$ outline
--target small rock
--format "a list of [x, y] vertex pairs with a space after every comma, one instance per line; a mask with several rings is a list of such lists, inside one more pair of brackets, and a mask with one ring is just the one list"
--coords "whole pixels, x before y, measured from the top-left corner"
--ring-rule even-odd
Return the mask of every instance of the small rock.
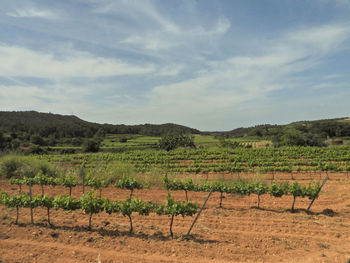
[[3, 239], [8, 239], [11, 237], [5, 234], [0, 232], [0, 240], [2, 239], [5, 240]]
[[60, 235], [59, 234], [58, 232], [52, 232], [50, 233], [51, 237], [56, 238]]
[[333, 217], [336, 213], [331, 209], [327, 209], [329, 208], [325, 209], [322, 211], [322, 215], [323, 214], [327, 216]]

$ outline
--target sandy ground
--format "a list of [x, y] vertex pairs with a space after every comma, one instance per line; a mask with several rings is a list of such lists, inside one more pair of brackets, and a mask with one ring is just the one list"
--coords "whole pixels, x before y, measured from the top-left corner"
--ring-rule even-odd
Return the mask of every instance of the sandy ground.
[[[255, 208], [257, 198], [255, 195], [243, 197], [237, 196], [227, 196], [223, 202], [223, 208], [219, 208], [219, 193], [213, 194], [189, 237], [185, 235], [195, 217], [176, 217], [173, 229], [175, 235], [173, 239], [169, 237], [169, 217], [152, 215], [148, 216], [133, 215], [134, 233], [129, 235], [129, 220], [121, 215], [110, 215], [101, 213], [93, 217], [93, 231], [87, 231], [88, 217], [80, 211], [68, 212], [52, 210], [51, 217], [54, 227], [49, 227], [46, 222], [46, 210], [37, 207], [34, 212], [35, 225], [30, 225], [29, 209], [21, 209], [18, 226], [14, 224], [16, 211], [0, 206], [0, 263], [13, 262], [158, 262], [333, 262], [346, 262], [350, 257], [350, 180], [343, 174], [331, 176], [313, 207], [311, 215], [304, 212], [310, 201], [306, 198], [297, 199], [296, 206], [297, 210], [294, 214], [287, 210], [291, 207], [292, 197], [275, 198], [265, 194], [261, 199], [261, 209]], [[147, 201], [164, 202], [168, 193], [164, 190], [137, 190], [135, 195]], [[104, 190], [102, 195], [114, 200], [123, 200], [129, 192], [111, 187]], [[69, 192], [62, 187], [45, 187], [46, 193], [52, 196]], [[10, 185], [5, 181], [0, 181], [0, 189], [14, 194], [18, 192], [17, 186]], [[208, 193], [192, 193], [188, 194], [193, 201], [202, 204]], [[183, 191], [173, 192], [173, 198], [182, 200], [186, 197]], [[73, 195], [78, 198], [81, 194], [81, 187], [73, 189]], [[34, 194], [41, 194], [40, 187], [34, 187]]]

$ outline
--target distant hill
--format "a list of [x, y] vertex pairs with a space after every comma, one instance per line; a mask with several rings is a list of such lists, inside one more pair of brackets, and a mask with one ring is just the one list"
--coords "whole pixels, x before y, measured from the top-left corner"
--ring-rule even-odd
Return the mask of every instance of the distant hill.
[[158, 125], [153, 124], [131, 125], [125, 125], [99, 124], [85, 121], [73, 115], [63, 115], [48, 113], [42, 113], [34, 111], [0, 111], [0, 130], [9, 133], [27, 133], [31, 135], [36, 134], [44, 137], [48, 137], [51, 135], [57, 138], [68, 137], [93, 137], [96, 133], [103, 134], [109, 133], [116, 134], [136, 134], [154, 136], [159, 136], [171, 132], [178, 131], [195, 134], [200, 133], [198, 130], [184, 126], [170, 123]]
[[42, 113], [34, 111], [11, 111], [13, 112], [5, 111], [0, 111], [0, 126], [4, 127], [8, 127], [8, 126], [20, 124], [30, 125], [63, 124], [75, 124], [88, 125], [89, 122], [84, 121], [77, 117], [73, 115], [63, 115], [48, 113]]
[[[343, 118], [325, 119], [321, 120], [305, 121], [292, 122], [292, 123], [284, 125], [275, 125], [267, 124], [244, 128], [238, 128], [227, 132], [217, 133], [217, 135], [222, 135], [222, 136], [239, 138], [240, 137], [258, 137], [272, 140], [275, 145], [296, 145], [310, 145], [312, 146], [321, 145], [325, 139], [335, 137], [350, 137], [350, 118], [345, 117]], [[294, 141], [293, 143], [290, 143], [290, 139]], [[299, 143], [295, 142], [299, 141]]]

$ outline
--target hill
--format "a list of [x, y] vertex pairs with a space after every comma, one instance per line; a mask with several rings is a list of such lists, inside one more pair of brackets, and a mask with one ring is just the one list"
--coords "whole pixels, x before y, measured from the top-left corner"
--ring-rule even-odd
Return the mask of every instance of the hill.
[[325, 119], [321, 120], [305, 121], [291, 122], [293, 123], [282, 125], [278, 125], [264, 124], [245, 128], [241, 127], [227, 132], [214, 133], [219, 136], [235, 138], [248, 137], [252, 137], [271, 140], [275, 146], [290, 146], [294, 145], [301, 146], [323, 146], [326, 139], [337, 137], [350, 137], [350, 120], [347, 116], [343, 118]]
[[[89, 122], [72, 115], [69, 116], [49, 113], [42, 113], [34, 111], [22, 111], [14, 112], [0, 111], [0, 150], [14, 150], [20, 148], [32, 147], [33, 145], [44, 146], [81, 146], [86, 138], [93, 138], [100, 141], [104, 138], [106, 134], [127, 134], [151, 136], [161, 136], [168, 133], [177, 132], [196, 134], [200, 133], [199, 131], [188, 127], [170, 123], [158, 125], [151, 124], [133, 125], [122, 125], [102, 124]], [[38, 152], [36, 148], [33, 152]]]
[[167, 133], [177, 131], [188, 133], [199, 134], [198, 130], [184, 126], [170, 123], [158, 125], [153, 124], [131, 125], [125, 125], [99, 124], [85, 121], [73, 115], [63, 115], [48, 113], [42, 113], [34, 111], [22, 111], [14, 112], [0, 111], [0, 129], [6, 132], [16, 133], [17, 132], [26, 132], [30, 134], [38, 134], [44, 137], [47, 137], [51, 135], [57, 137], [93, 137], [96, 133], [103, 134], [109, 133], [114, 134], [136, 134], [154, 136], [160, 136]]

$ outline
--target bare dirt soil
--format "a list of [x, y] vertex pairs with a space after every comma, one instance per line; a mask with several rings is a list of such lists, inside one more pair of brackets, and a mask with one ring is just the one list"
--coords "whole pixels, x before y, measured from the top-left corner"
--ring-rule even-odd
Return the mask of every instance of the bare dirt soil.
[[[14, 224], [16, 211], [0, 205], [0, 262], [113, 262], [284, 262], [346, 262], [350, 257], [350, 180], [343, 174], [331, 176], [312, 208], [312, 213], [304, 212], [310, 201], [305, 198], [298, 198], [295, 206], [298, 210], [294, 214], [288, 210], [292, 203], [292, 196], [276, 198], [265, 195], [261, 197], [261, 209], [255, 208], [257, 199], [255, 195], [243, 197], [239, 196], [227, 196], [223, 201], [223, 208], [219, 208], [219, 193], [213, 194], [189, 237], [185, 235], [195, 217], [177, 217], [174, 222], [174, 239], [169, 237], [169, 217], [153, 215], [147, 216], [133, 215], [134, 233], [129, 235], [129, 219], [120, 215], [109, 215], [102, 212], [92, 218], [92, 231], [87, 231], [88, 217], [80, 211], [68, 212], [52, 210], [51, 217], [54, 227], [49, 227], [46, 221], [46, 210], [37, 207], [34, 212], [35, 225], [30, 224], [29, 208], [20, 210], [19, 225]], [[135, 195], [147, 201], [164, 202], [168, 193], [164, 190], [137, 190]], [[129, 192], [111, 187], [103, 190], [102, 196], [115, 200], [124, 200]], [[44, 192], [52, 196], [69, 192], [63, 187], [46, 187]], [[0, 189], [13, 194], [18, 192], [17, 186], [10, 185], [5, 181], [0, 181]], [[208, 194], [190, 192], [188, 197], [201, 205]], [[174, 198], [184, 200], [185, 196], [184, 192], [180, 191], [172, 194]], [[73, 195], [78, 198], [81, 194], [81, 187], [76, 187], [73, 191]], [[41, 194], [41, 187], [34, 187], [34, 194]]]

